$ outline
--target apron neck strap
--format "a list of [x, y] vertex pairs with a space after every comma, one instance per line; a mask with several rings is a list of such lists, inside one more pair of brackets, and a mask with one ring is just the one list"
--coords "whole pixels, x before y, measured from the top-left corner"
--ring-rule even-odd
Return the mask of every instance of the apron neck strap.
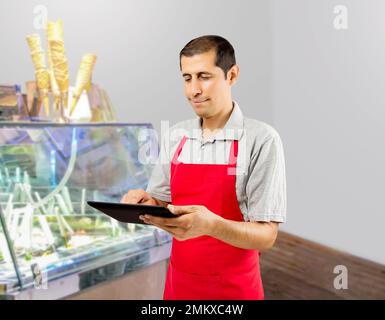
[[184, 135], [180, 142], [173, 156], [172, 163], [174, 164], [179, 163], [178, 158], [185, 143], [187, 139], [186, 135], [185, 137]]
[[237, 140], [233, 140], [231, 146], [229, 158], [229, 165], [236, 165], [238, 153], [238, 142]]

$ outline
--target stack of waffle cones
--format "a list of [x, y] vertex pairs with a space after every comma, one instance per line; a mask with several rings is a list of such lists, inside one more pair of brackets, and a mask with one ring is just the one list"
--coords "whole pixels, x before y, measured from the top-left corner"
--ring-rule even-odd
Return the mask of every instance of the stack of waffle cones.
[[[49, 43], [48, 34], [47, 32], [47, 53], [49, 69], [50, 77], [51, 83], [50, 81], [51, 86], [51, 90], [54, 98], [54, 107], [56, 111], [60, 108], [61, 98], [61, 93], [57, 82], [55, 76], [53, 68], [53, 64], [51, 55], [51, 51]], [[53, 26], [52, 27], [53, 22], [48, 22], [47, 27], [47, 29], [54, 30], [55, 30]]]
[[63, 36], [63, 32], [62, 21], [58, 20], [57, 22], [48, 22], [47, 27], [47, 36], [49, 51], [49, 58], [52, 64], [52, 68], [55, 79], [58, 87], [60, 91], [63, 105], [64, 108], [67, 108], [68, 104], [69, 77], [68, 62], [65, 53]]
[[34, 35], [27, 36], [27, 41], [30, 49], [31, 55], [35, 69], [35, 75], [37, 87], [39, 94], [44, 106], [46, 114], [47, 116], [49, 113], [49, 98], [48, 94], [50, 89], [50, 76], [49, 72], [46, 67], [45, 62], [45, 56], [41, 46], [40, 36], [36, 34], [32, 34]]
[[83, 57], [78, 71], [75, 88], [73, 92], [72, 101], [70, 112], [71, 116], [81, 95], [83, 91], [89, 87], [91, 83], [91, 80], [93, 68], [96, 61], [96, 56], [93, 54], [85, 54]]
[[[51, 91], [54, 98], [54, 105], [56, 110], [60, 108], [67, 109], [68, 105], [69, 83], [69, 74], [68, 61], [65, 54], [63, 35], [63, 25], [61, 20], [54, 22], [51, 21], [47, 23], [47, 52], [49, 68], [48, 70], [45, 64], [45, 55], [41, 47], [40, 35], [35, 34], [27, 36], [27, 40], [35, 69], [36, 83], [40, 97], [44, 105], [47, 117], [50, 111], [49, 104], [49, 97], [48, 93]], [[78, 73], [71, 106], [70, 115], [72, 114], [81, 95], [84, 90], [88, 90], [90, 86], [93, 68], [96, 61], [96, 56], [92, 54], [87, 54], [83, 56]]]

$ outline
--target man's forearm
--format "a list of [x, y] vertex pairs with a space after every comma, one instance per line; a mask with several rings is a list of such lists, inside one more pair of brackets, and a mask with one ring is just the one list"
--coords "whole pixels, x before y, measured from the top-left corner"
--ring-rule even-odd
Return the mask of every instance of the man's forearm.
[[236, 247], [247, 249], [251, 249], [265, 251], [272, 247], [277, 236], [278, 228], [278, 224], [273, 222], [241, 222], [225, 219], [220, 217], [213, 225], [209, 227], [208, 235], [223, 241]]

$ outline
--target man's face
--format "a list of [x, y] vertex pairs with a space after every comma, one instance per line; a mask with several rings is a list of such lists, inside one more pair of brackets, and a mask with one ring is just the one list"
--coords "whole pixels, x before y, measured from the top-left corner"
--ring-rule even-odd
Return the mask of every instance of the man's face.
[[191, 57], [181, 56], [181, 69], [184, 80], [184, 92], [186, 97], [192, 106], [195, 112], [199, 117], [208, 118], [220, 112], [226, 102], [231, 101], [231, 87], [232, 83], [229, 79], [225, 79], [224, 73], [222, 69], [215, 65], [216, 55], [215, 49], [205, 53], [195, 55]]

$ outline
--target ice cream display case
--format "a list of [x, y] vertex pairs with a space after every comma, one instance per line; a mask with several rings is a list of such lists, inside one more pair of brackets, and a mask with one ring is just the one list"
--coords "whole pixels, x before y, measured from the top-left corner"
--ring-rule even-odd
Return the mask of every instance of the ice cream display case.
[[[88, 200], [119, 202], [123, 194], [130, 189], [145, 189], [155, 160], [159, 151], [155, 132], [151, 124], [104, 123], [66, 124], [22, 122], [1, 122], [0, 128], [0, 298], [6, 299], [29, 298], [45, 298], [56, 299], [65, 297], [108, 280], [116, 279], [139, 268], [150, 265], [169, 256], [171, 236], [160, 229], [147, 225], [121, 223], [86, 205]], [[56, 290], [57, 282], [62, 283], [71, 278], [71, 283]]]

